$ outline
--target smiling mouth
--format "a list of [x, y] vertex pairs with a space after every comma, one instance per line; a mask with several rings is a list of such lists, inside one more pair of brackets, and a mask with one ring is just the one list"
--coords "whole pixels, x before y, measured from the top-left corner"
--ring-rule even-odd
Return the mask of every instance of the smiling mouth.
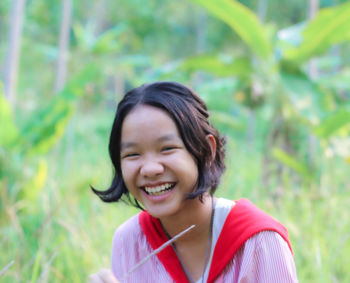
[[158, 196], [166, 193], [173, 189], [175, 187], [176, 183], [166, 183], [161, 185], [152, 187], [146, 187], [148, 186], [143, 187], [144, 191], [149, 195], [156, 196]]

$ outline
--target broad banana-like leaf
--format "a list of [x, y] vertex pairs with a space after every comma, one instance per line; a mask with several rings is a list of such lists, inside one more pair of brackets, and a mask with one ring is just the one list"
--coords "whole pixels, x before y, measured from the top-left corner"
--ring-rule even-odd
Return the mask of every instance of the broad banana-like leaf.
[[310, 121], [314, 120], [322, 114], [322, 111], [328, 110], [331, 106], [327, 104], [327, 93], [323, 92], [321, 88], [316, 84], [312, 81], [303, 73], [292, 73], [281, 71], [281, 82], [289, 101], [293, 107], [294, 110], [297, 115]]
[[333, 45], [350, 40], [350, 1], [345, 3], [331, 8], [322, 9], [315, 18], [306, 25], [304, 30], [302, 33], [302, 42], [300, 46], [296, 48], [292, 48], [284, 52], [285, 59], [299, 64], [304, 62], [314, 56], [326, 51]]
[[22, 128], [21, 132], [23, 137], [22, 142], [21, 148], [25, 153], [30, 155], [43, 154], [47, 153], [56, 143], [63, 135], [67, 124], [70, 118], [73, 113], [73, 107], [66, 101], [60, 100], [55, 101], [35, 116], [33, 116], [30, 122]]
[[88, 65], [76, 76], [69, 81], [67, 85], [56, 97], [51, 103], [41, 110], [36, 112], [21, 128], [20, 131], [22, 137], [21, 142], [21, 150], [27, 154], [43, 154], [49, 151], [63, 135], [67, 124], [73, 112], [74, 100], [85, 93], [86, 84], [92, 81], [98, 77], [99, 73], [97, 68], [94, 68], [94, 65]]
[[259, 21], [256, 15], [246, 7], [237, 1], [229, 0], [190, 0], [193, 2], [199, 4], [208, 10], [212, 14], [223, 21], [231, 27], [251, 49], [255, 55], [261, 58], [266, 58], [272, 55], [272, 48], [267, 35], [266, 29]]
[[331, 137], [334, 134], [341, 128], [348, 124], [350, 124], [350, 110], [348, 109], [340, 109], [336, 111], [331, 115], [323, 120], [318, 126], [313, 129], [314, 134], [321, 138], [327, 139]]
[[198, 71], [202, 71], [213, 74], [219, 76], [230, 76], [247, 77], [252, 71], [252, 67], [249, 58], [245, 57], [241, 57], [234, 60], [231, 60], [228, 62], [216, 55], [198, 55], [200, 56], [191, 57], [186, 59], [180, 64], [179, 69], [184, 70], [189, 72]]
[[312, 173], [312, 172], [307, 165], [303, 162], [299, 160], [282, 150], [278, 148], [274, 148], [272, 152], [273, 157], [280, 162], [294, 171], [298, 173], [307, 179], [311, 179], [313, 174]]

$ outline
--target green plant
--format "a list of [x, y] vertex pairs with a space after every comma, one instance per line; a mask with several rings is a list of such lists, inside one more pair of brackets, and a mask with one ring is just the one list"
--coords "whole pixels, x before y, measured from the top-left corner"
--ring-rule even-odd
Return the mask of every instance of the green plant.
[[[237, 87], [231, 90], [236, 92], [236, 101], [245, 106], [256, 115], [258, 109], [269, 108], [270, 114], [269, 118], [270, 127], [266, 145], [267, 159], [269, 154], [273, 152], [272, 156], [282, 164], [298, 173], [306, 181], [315, 181], [316, 176], [313, 172], [317, 166], [312, 157], [310, 152], [300, 150], [301, 145], [292, 143], [290, 136], [301, 135], [314, 135], [323, 140], [328, 144], [330, 139], [338, 133], [340, 128], [347, 129], [350, 122], [348, 115], [348, 99], [337, 102], [337, 89], [334, 83], [330, 89], [329, 83], [323, 83], [322, 79], [314, 80], [304, 68], [311, 58], [323, 54], [336, 44], [349, 41], [348, 23], [350, 22], [350, 4], [346, 3], [329, 8], [322, 9], [314, 19], [304, 24], [278, 31], [273, 36], [271, 28], [261, 24], [254, 13], [237, 1], [223, 0], [192, 0], [203, 7], [210, 13], [230, 26], [249, 48], [250, 52], [244, 52], [243, 56], [201, 55], [186, 59], [179, 63], [177, 69], [189, 72], [198, 71], [203, 71], [219, 76], [233, 76], [238, 80]], [[338, 74], [346, 73], [346, 68], [339, 68]], [[301, 127], [296, 128], [294, 123], [298, 123]], [[231, 112], [228, 104], [226, 112]], [[343, 109], [337, 109], [344, 103]], [[307, 137], [300, 141], [307, 142]]]

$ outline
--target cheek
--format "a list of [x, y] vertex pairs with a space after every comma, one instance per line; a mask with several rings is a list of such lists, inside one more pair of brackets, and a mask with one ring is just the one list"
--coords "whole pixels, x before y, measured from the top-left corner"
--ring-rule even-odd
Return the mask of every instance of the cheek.
[[183, 177], [185, 177], [187, 182], [191, 182], [193, 184], [197, 182], [198, 176], [198, 168], [197, 164], [193, 158], [190, 154], [183, 154], [180, 159], [182, 162], [177, 165], [180, 172], [182, 172]]
[[136, 180], [137, 168], [137, 164], [134, 163], [136, 162], [123, 162], [122, 161], [121, 166], [122, 177], [125, 184], [128, 188], [129, 190], [130, 185], [132, 185]]
[[121, 171], [123, 180], [126, 186], [128, 186], [128, 184], [130, 181], [130, 169], [128, 165], [122, 162], [121, 165]]

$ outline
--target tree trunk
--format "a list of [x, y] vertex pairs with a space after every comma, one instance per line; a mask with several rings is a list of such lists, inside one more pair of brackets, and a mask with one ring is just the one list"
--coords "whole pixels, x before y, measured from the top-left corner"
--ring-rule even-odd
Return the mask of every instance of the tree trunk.
[[[195, 19], [196, 19], [195, 27], [196, 33], [196, 39], [195, 54], [198, 55], [205, 53], [207, 48], [207, 24], [208, 18], [207, 13], [202, 10], [199, 10], [197, 14]], [[204, 79], [203, 72], [199, 71], [197, 71], [194, 75], [193, 81], [194, 85], [194, 86], [202, 84]]]
[[93, 19], [93, 24], [94, 28], [93, 32], [94, 36], [98, 36], [104, 29], [105, 24], [106, 4], [106, 0], [99, 0], [101, 1], [96, 1], [94, 4], [94, 11], [95, 11]]
[[263, 24], [266, 20], [267, 8], [268, 5], [267, 0], [259, 0], [258, 3], [258, 17]]
[[115, 76], [113, 76], [113, 89], [115, 96], [116, 101], [119, 103], [119, 102], [122, 98], [125, 92], [125, 85], [124, 76], [122, 72], [117, 72]]
[[207, 39], [207, 24], [208, 18], [207, 13], [202, 10], [200, 10], [196, 18], [196, 54], [201, 54], [205, 52], [206, 51]]
[[[316, 16], [319, 9], [319, 0], [309, 0], [308, 19], [311, 20]], [[311, 59], [309, 65], [309, 77], [310, 75], [311, 79], [315, 79], [316, 78], [318, 74], [317, 65], [315, 59]]]
[[[255, 145], [256, 137], [256, 116], [255, 109], [250, 107], [249, 111], [248, 116], [247, 141], [248, 145], [252, 147], [256, 146]], [[268, 5], [267, 0], [259, 0], [258, 3], [258, 11], [257, 13], [260, 21], [263, 23], [266, 21], [266, 17], [267, 9]], [[252, 89], [252, 96], [263, 95], [264, 95], [264, 91], [262, 86], [259, 84], [253, 81], [252, 84], [251, 91]], [[255, 60], [254, 57], [253, 60]]]
[[[314, 161], [316, 152], [317, 141], [314, 135], [311, 133], [308, 138], [308, 145], [310, 160], [312, 162]], [[308, 19], [311, 20], [316, 16], [319, 9], [319, 0], [309, 0], [309, 4]], [[309, 63], [309, 71], [308, 69], [309, 76], [312, 80], [316, 79], [318, 75], [317, 63], [316, 59], [311, 59]]]
[[72, 4], [71, 0], [63, 0], [62, 13], [62, 19], [59, 38], [59, 50], [58, 55], [56, 75], [56, 79], [54, 89], [55, 93], [56, 93], [62, 90], [65, 84], [67, 72], [67, 67], [69, 47], [70, 30], [71, 24]]
[[22, 31], [23, 22], [24, 14], [25, 0], [13, 0], [12, 3], [11, 9], [10, 24], [8, 40], [8, 46], [5, 64], [4, 73], [4, 90], [7, 97], [13, 108], [16, 101], [16, 91], [18, 76], [18, 70], [20, 54], [21, 37]]

